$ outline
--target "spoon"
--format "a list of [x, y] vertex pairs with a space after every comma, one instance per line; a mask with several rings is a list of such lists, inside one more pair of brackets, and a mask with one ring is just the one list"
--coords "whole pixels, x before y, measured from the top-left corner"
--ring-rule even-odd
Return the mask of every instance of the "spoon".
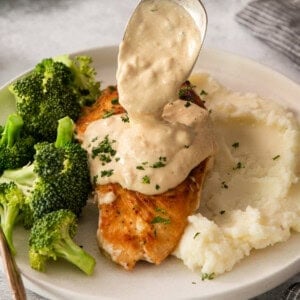
[[[176, 3], [184, 8], [190, 15], [192, 17], [198, 28], [201, 36], [201, 45], [202, 47], [203, 42], [205, 38], [207, 27], [207, 14], [205, 8], [203, 4], [200, 0], [171, 0], [175, 3]], [[201, 49], [201, 48], [200, 46], [199, 53]], [[144, 0], [142, 1], [146, 1], [148, 0]]]
[[[207, 24], [208, 20], [206, 11], [204, 6], [201, 0], [169, 0], [169, 1], [173, 2], [182, 7], [188, 12], [194, 21], [197, 26], [200, 33], [201, 43], [198, 54], [200, 53], [201, 48], [204, 41], [207, 29]], [[132, 14], [131, 18], [135, 13], [138, 7], [139, 6], [143, 4], [144, 2], [148, 2], [150, 0], [141, 0], [136, 8]], [[126, 29], [124, 35], [124, 37], [126, 33]]]
[[207, 29], [207, 24], [208, 20], [206, 11], [204, 6], [201, 0], [171, 0], [174, 2], [183, 7], [190, 15], [193, 19], [198, 28], [200, 33], [201, 43], [198, 52], [198, 54], [193, 65], [191, 69], [191, 72], [197, 60], [204, 41]]
[[120, 104], [124, 107], [130, 116], [136, 119], [148, 115], [160, 119], [164, 105], [177, 99], [180, 86], [189, 76], [197, 60], [205, 37], [207, 25], [207, 14], [200, 0], [141, 0], [131, 16], [124, 33], [123, 39], [119, 48], [117, 78]]

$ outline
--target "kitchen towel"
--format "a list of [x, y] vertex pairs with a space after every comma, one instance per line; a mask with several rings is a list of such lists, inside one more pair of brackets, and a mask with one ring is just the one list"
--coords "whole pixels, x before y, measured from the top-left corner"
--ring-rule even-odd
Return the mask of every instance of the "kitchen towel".
[[258, 296], [250, 299], [251, 300], [300, 300], [300, 273], [297, 274], [285, 282], [281, 284], [273, 289]]
[[300, 0], [256, 0], [254, 1], [250, 1], [241, 11], [237, 13], [236, 18], [237, 22], [243, 25], [250, 30], [251, 33], [258, 38], [264, 41], [271, 47], [281, 52], [288, 57], [295, 63], [296, 67], [300, 70]]

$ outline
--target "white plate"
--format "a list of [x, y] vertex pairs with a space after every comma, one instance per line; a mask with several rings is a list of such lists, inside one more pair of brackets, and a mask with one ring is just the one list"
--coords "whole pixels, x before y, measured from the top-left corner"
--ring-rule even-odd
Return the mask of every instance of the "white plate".
[[[49, 264], [46, 273], [40, 273], [33, 270], [28, 266], [27, 251], [27, 233], [21, 228], [17, 228], [15, 235], [15, 245], [18, 251], [16, 258], [19, 267], [26, 287], [50, 299], [132, 299], [245, 299], [259, 294], [274, 287], [299, 271], [300, 267], [300, 234], [294, 233], [288, 241], [259, 251], [253, 251], [251, 255], [240, 263], [230, 272], [209, 281], [201, 281], [201, 275], [188, 270], [177, 258], [171, 257], [159, 266], [155, 266], [145, 263], [139, 263], [133, 271], [129, 272], [116, 265], [101, 255], [98, 249], [95, 236], [97, 227], [97, 209], [89, 205], [84, 211], [80, 224], [77, 240], [86, 250], [96, 257], [97, 263], [94, 275], [88, 277], [71, 265], [62, 261]], [[255, 92], [265, 97], [276, 99], [290, 108], [300, 115], [300, 106], [299, 101], [300, 87], [288, 79], [254, 62], [227, 53], [203, 49], [194, 71], [204, 70], [210, 73], [223, 84], [232, 89], [244, 92]], [[115, 83], [115, 77], [117, 57], [117, 47], [106, 47], [81, 52], [92, 56], [103, 87]], [[0, 123], [4, 120], [7, 114], [14, 109], [14, 102], [4, 87], [0, 92]]]

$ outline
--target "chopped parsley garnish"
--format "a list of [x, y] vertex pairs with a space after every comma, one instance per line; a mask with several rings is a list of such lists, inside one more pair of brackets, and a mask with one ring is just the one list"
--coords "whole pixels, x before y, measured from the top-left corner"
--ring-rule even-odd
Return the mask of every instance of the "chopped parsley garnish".
[[95, 142], [98, 138], [98, 136], [94, 137], [91, 141], [91, 142]]
[[100, 161], [102, 161], [102, 165], [106, 165], [104, 164], [111, 162], [111, 157], [108, 155], [104, 154], [100, 154], [99, 157]]
[[156, 191], [157, 190], [161, 189], [160, 188], [160, 187], [157, 183], [155, 186]]
[[99, 157], [99, 158], [103, 163], [107, 163], [111, 161], [111, 157], [115, 155], [116, 154], [116, 150], [112, 148], [112, 144], [116, 141], [114, 140], [109, 140], [109, 136], [107, 134], [104, 139], [95, 147], [92, 148], [92, 158]]
[[280, 155], [277, 155], [273, 157], [272, 160], [276, 160], [281, 157], [280, 156]]
[[196, 232], [193, 237], [194, 240], [199, 234], [200, 236], [200, 232]]
[[159, 207], [156, 207], [155, 210], [157, 212], [161, 212], [159, 213], [166, 214], [167, 213], [166, 210]]
[[200, 93], [200, 95], [204, 95], [204, 96], [209, 94], [204, 90], [202, 89]]
[[154, 163], [151, 165], [147, 166], [148, 164], [148, 162], [147, 161], [143, 162], [135, 167], [137, 168], [135, 169], [142, 170], [146, 170], [144, 169], [148, 167], [155, 168], [160, 168], [165, 166], [166, 165], [166, 161], [167, 159], [168, 158], [160, 156], [162, 157], [159, 157], [158, 161]]
[[219, 212], [222, 216], [225, 212], [225, 210], [222, 210]]
[[101, 171], [101, 177], [109, 177], [113, 175], [113, 169], [109, 169], [111, 170], [105, 170]]
[[120, 159], [120, 157], [116, 157], [115, 160], [117, 163]]
[[166, 164], [167, 158], [165, 157], [161, 157], [163, 156], [159, 157], [159, 160], [149, 167], [156, 168], [160, 168], [165, 166]]
[[159, 162], [156, 162], [150, 167], [155, 168], [160, 168], [165, 166], [166, 164], [161, 161], [157, 161]]
[[142, 183], [146, 184], [150, 184], [150, 177], [146, 175], [144, 177], [143, 175], [142, 182]]
[[203, 273], [202, 276], [202, 281], [207, 280], [211, 280], [215, 278], [215, 273]]
[[186, 101], [185, 105], [184, 105], [187, 109], [190, 105], [191, 107], [191, 102], [190, 101]]
[[239, 146], [239, 142], [236, 142], [232, 144], [233, 149], [234, 148], [238, 148]]
[[188, 89], [184, 88], [181, 88], [179, 91], [179, 98], [181, 99], [185, 97], [186, 91]]
[[112, 116], [113, 114], [114, 116], [114, 111], [105, 111], [104, 115], [101, 117], [104, 119]]
[[164, 218], [160, 216], [156, 216], [152, 219], [151, 224], [163, 223], [161, 224], [170, 224], [171, 222], [172, 221], [168, 218]]
[[97, 183], [98, 175], [94, 175], [96, 176], [93, 176], [93, 184], [95, 185]]
[[228, 189], [228, 186], [224, 180], [221, 184], [221, 187], [227, 189]]
[[123, 115], [122, 114], [121, 119], [124, 123], [129, 123], [129, 119], [128, 115]]
[[234, 168], [233, 166], [233, 170], [242, 169], [240, 168], [245, 168], [245, 166], [242, 162], [238, 162]]
[[119, 100], [120, 99], [116, 98], [111, 100], [111, 104], [115, 105], [119, 104]]
[[145, 170], [145, 168], [143, 166], [139, 165], [135, 167], [137, 168], [135, 169], [141, 170]]
[[193, 88], [196, 86], [192, 86], [188, 84], [189, 85], [186, 85], [181, 88], [180, 87], [179, 93], [179, 97], [181, 100], [185, 100], [191, 102], [195, 101], [194, 100], [193, 93]]
[[110, 86], [108, 87], [111, 92], [116, 91], [116, 87], [114, 86]]

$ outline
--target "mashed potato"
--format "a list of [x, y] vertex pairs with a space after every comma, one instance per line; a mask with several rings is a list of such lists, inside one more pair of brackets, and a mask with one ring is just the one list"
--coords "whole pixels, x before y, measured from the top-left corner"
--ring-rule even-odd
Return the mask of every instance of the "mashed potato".
[[189, 223], [174, 255], [181, 259], [190, 269], [208, 273], [220, 274], [231, 269], [239, 261], [244, 257], [250, 254], [251, 249], [260, 249], [288, 239], [292, 230], [300, 232], [300, 186], [297, 175], [299, 168], [299, 130], [297, 122], [292, 114], [276, 103], [261, 98], [253, 94], [239, 94], [228, 90], [207, 75], [203, 74], [191, 77], [192, 83], [196, 85], [210, 112], [214, 125], [218, 148], [214, 166], [206, 180], [202, 196], [200, 213], [189, 217]]

